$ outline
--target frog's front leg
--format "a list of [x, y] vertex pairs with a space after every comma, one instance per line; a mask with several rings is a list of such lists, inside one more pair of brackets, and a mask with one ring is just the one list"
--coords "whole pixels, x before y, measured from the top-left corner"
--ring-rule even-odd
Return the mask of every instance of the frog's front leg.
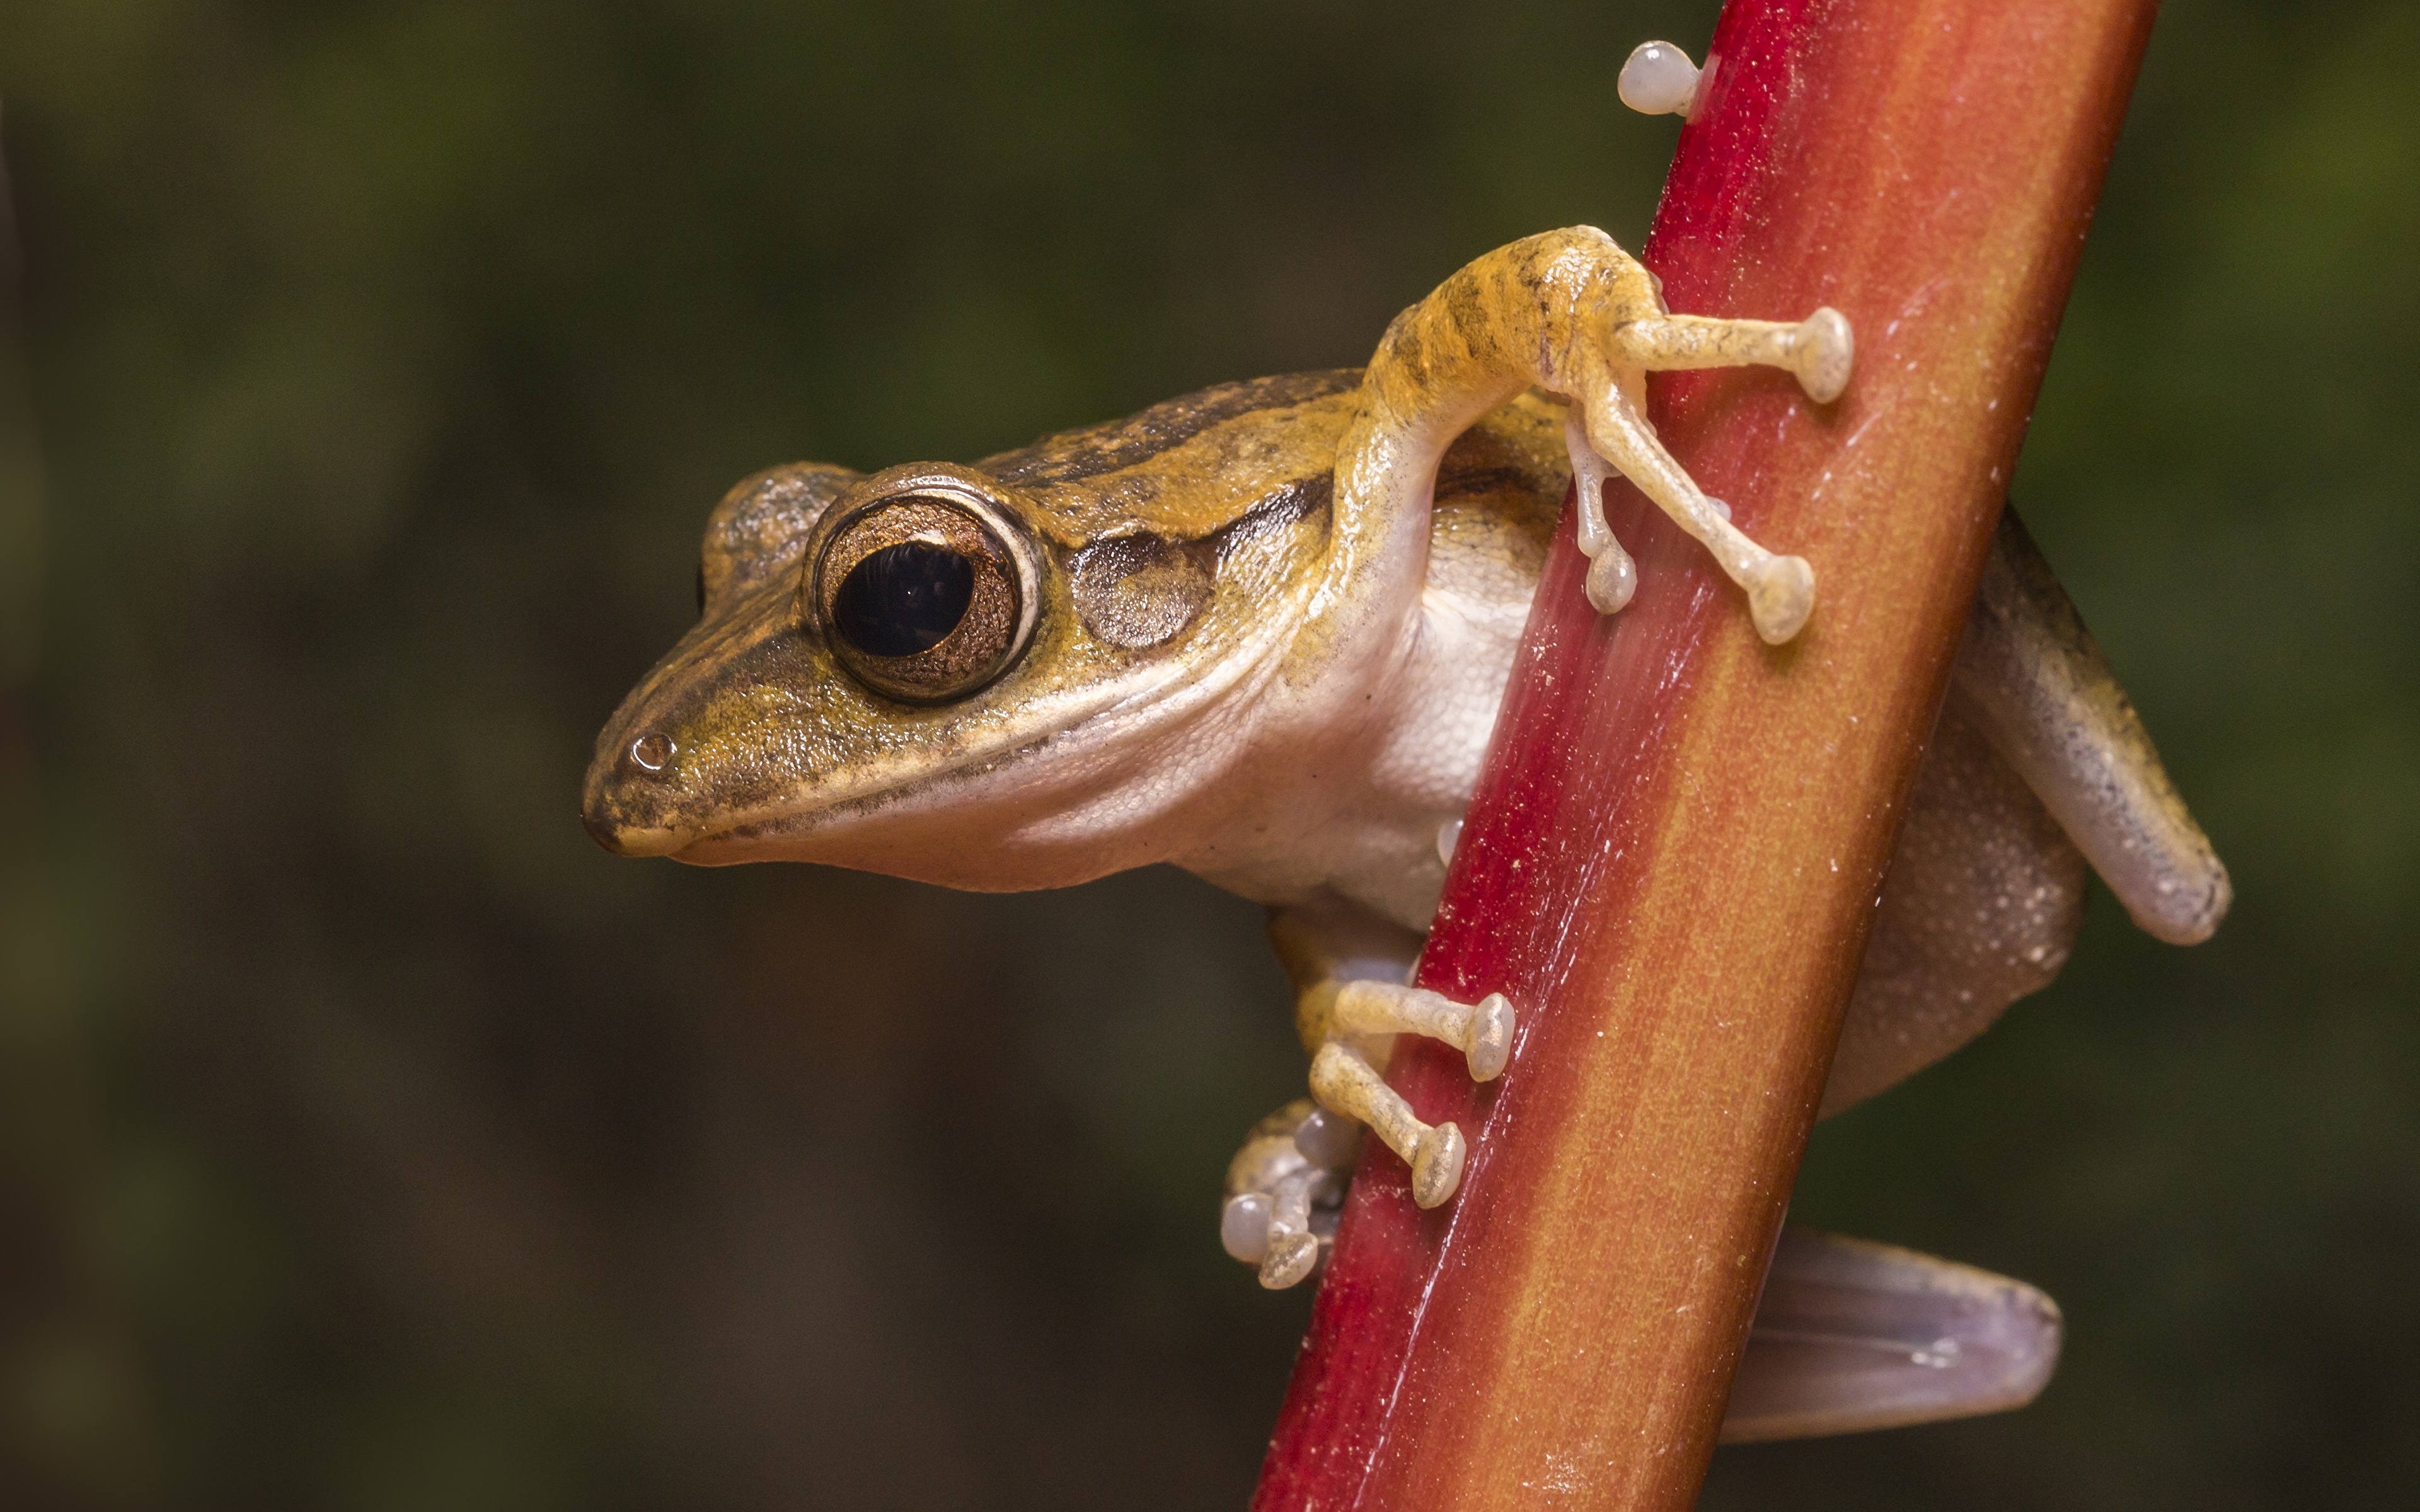
[[1297, 1103], [1262, 1121], [1230, 1167], [1222, 1237], [1231, 1254], [1259, 1265], [1264, 1286], [1293, 1286], [1317, 1268], [1322, 1212], [1340, 1198], [1358, 1145], [1358, 1126], [1368, 1126], [1411, 1167], [1414, 1200], [1426, 1209], [1447, 1202], [1458, 1187], [1467, 1145], [1457, 1124], [1425, 1124], [1379, 1074], [1397, 1034], [1416, 1032], [1461, 1049], [1475, 1080], [1493, 1080], [1510, 1057], [1515, 1015], [1501, 994], [1467, 1005], [1405, 983], [1422, 937], [1347, 904], [1323, 904], [1274, 911], [1270, 933], [1297, 993], [1297, 1027], [1313, 1058], [1309, 1079], [1318, 1108]]
[[[1386, 552], [1423, 546], [1427, 488], [1444, 447], [1485, 411], [1533, 384], [1572, 402], [1567, 438], [1579, 485], [1581, 546], [1591, 557], [1590, 597], [1601, 610], [1620, 609], [1635, 585], [1635, 568], [1606, 528], [1601, 487], [1609, 471], [1623, 473], [1708, 550], [1746, 594], [1760, 636], [1776, 644], [1792, 639], [1812, 610], [1813, 573], [1804, 559], [1772, 553], [1741, 532], [1664, 449], [1643, 413], [1648, 371], [1751, 364], [1783, 367], [1820, 403], [1839, 394], [1853, 363], [1853, 344], [1846, 319], [1825, 308], [1794, 324], [1670, 315], [1651, 273], [1595, 227], [1575, 227], [1517, 241], [1467, 266], [1391, 325], [1365, 374], [1362, 410], [1341, 448], [1337, 471], [1340, 566], [1349, 571]], [[1387, 583], [1394, 574], [1362, 574]]]
[[1310, 1074], [1311, 1088], [1323, 1108], [1368, 1126], [1411, 1166], [1413, 1198], [1422, 1209], [1439, 1207], [1458, 1189], [1466, 1149], [1463, 1134], [1453, 1122], [1427, 1125], [1384, 1080], [1373, 1061], [1382, 1063], [1396, 1033], [1419, 1033], [1462, 1049], [1474, 1080], [1488, 1081], [1501, 1072], [1510, 1051], [1514, 1018], [1508, 1000], [1495, 993], [1476, 1004], [1459, 1004], [1433, 992], [1401, 984], [1357, 981], [1326, 987], [1306, 996], [1325, 999], [1325, 1018]]

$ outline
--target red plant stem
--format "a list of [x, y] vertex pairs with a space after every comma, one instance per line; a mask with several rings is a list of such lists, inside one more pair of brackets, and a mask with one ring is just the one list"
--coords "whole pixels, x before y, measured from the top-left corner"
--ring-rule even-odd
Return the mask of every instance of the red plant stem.
[[1859, 360], [1846, 397], [1820, 409], [1767, 371], [1659, 376], [1651, 412], [1670, 450], [1758, 540], [1814, 563], [1818, 609], [1796, 643], [1776, 650], [1757, 641], [1737, 591], [1633, 488], [1613, 486], [1608, 513], [1640, 564], [1637, 601], [1611, 620], [1589, 609], [1568, 517], [1552, 553], [1419, 979], [1464, 999], [1501, 989], [1524, 1013], [1512, 1066], [1497, 1085], [1475, 1088], [1453, 1051], [1406, 1042], [1389, 1074], [1426, 1119], [1460, 1119], [1474, 1147], [1460, 1196], [1434, 1213], [1412, 1206], [1404, 1166], [1371, 1141], [1263, 1473], [1256, 1509], [1686, 1508], [1695, 1500], [1825, 1074], [1900, 815], [1933, 718], [2153, 13], [2149, 0], [1737, 0], [1724, 10], [1646, 252], [1676, 312], [1790, 319], [1828, 302], [1851, 318]]

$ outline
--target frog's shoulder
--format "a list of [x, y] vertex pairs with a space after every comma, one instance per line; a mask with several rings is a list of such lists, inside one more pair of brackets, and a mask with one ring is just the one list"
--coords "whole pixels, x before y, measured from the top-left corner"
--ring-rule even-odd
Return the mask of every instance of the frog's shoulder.
[[1322, 403], [1353, 394], [1360, 386], [1362, 369], [1338, 368], [1218, 384], [1159, 403], [1130, 416], [1047, 435], [1027, 446], [988, 457], [974, 465], [982, 471], [1012, 486], [1033, 487], [1078, 481], [1126, 471], [1208, 436], [1225, 433], [1228, 438], [1269, 424], [1350, 413], [1351, 404]]

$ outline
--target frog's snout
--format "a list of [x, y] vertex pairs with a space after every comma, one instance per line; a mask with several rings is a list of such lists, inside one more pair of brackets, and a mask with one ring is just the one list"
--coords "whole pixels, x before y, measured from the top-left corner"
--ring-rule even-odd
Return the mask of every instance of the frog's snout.
[[671, 855], [685, 847], [693, 836], [677, 826], [649, 822], [647, 792], [660, 782], [678, 749], [670, 736], [652, 731], [638, 734], [612, 757], [599, 761], [592, 769], [583, 794], [582, 822], [592, 838], [607, 851], [628, 857]]

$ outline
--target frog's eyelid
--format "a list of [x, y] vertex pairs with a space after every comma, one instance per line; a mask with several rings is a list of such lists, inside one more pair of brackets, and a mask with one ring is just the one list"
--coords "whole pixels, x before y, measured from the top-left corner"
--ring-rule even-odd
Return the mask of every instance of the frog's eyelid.
[[700, 553], [710, 601], [746, 591], [772, 577], [793, 575], [809, 539], [827, 512], [863, 475], [833, 464], [799, 462], [769, 469], [741, 481], [724, 495], [708, 516]]

